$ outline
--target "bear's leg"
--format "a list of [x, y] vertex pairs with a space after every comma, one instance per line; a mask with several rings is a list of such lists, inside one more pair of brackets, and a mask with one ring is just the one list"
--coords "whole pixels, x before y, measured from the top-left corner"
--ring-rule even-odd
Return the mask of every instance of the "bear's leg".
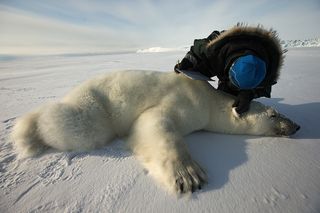
[[192, 160], [185, 145], [182, 140], [182, 137], [178, 131], [176, 131], [174, 121], [164, 112], [154, 108], [142, 113], [133, 126], [132, 131], [129, 137], [129, 144], [134, 153], [154, 178], [165, 186], [171, 191], [181, 193], [192, 192], [202, 187], [206, 183], [207, 179], [206, 173], [202, 169], [196, 162]]
[[39, 134], [44, 144], [59, 150], [65, 151], [69, 151], [73, 150], [78, 151], [94, 149], [105, 145], [116, 136], [111, 127], [111, 124], [106, 113], [104, 111], [98, 104], [92, 104], [89, 106], [81, 106], [81, 108], [68, 103], [55, 103], [44, 107], [40, 114], [37, 122]]

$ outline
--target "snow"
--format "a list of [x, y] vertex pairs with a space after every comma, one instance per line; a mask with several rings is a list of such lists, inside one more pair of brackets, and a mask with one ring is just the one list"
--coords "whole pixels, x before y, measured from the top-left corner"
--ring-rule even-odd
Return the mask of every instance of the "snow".
[[125, 149], [124, 141], [117, 140], [110, 146], [88, 152], [58, 152], [53, 150], [39, 157], [23, 160], [17, 160], [9, 138], [9, 134], [16, 118], [45, 102], [59, 99], [71, 88], [90, 77], [113, 70], [132, 69], [141, 69], [171, 71], [176, 61], [184, 56], [185, 52], [149, 53], [140, 54], [132, 53], [112, 55], [97, 55], [6, 57], [0, 57], [0, 98], [1, 102], [0, 119], [1, 123], [0, 140], [0, 212], [172, 212], [288, 212], [292, 213], [311, 212], [320, 212], [320, 157], [319, 153], [320, 149], [320, 94], [319, 73], [320, 48], [301, 48], [297, 49], [289, 49], [280, 80], [273, 88], [272, 99], [261, 98], [259, 101], [272, 106], [302, 126], [301, 130], [291, 138], [285, 138], [227, 135], [199, 131], [184, 138], [192, 155], [207, 171], [209, 178], [209, 183], [204, 189], [189, 196], [177, 197], [169, 194], [154, 182], [131, 153]]
[[320, 47], [320, 38], [315, 38], [311, 39], [297, 40], [286, 40], [281, 42], [281, 43], [284, 48], [288, 48], [303, 47]]

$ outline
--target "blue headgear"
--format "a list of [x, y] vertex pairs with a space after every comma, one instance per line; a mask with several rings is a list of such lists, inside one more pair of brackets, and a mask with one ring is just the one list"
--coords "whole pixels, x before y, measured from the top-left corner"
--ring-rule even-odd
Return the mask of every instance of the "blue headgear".
[[234, 85], [240, 89], [251, 89], [255, 88], [262, 82], [265, 77], [266, 73], [266, 63], [261, 59], [260, 58], [253, 55], [246, 55], [238, 58], [235, 61], [231, 66], [229, 72], [229, 76], [230, 80]]

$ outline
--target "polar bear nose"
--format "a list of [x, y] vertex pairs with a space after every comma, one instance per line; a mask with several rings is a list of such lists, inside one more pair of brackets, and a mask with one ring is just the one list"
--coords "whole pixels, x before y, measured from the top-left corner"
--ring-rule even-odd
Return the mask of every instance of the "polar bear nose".
[[297, 124], [291, 121], [290, 123], [287, 123], [287, 126], [281, 130], [280, 135], [285, 136], [289, 136], [294, 134], [301, 128], [300, 125]]
[[292, 127], [293, 131], [290, 135], [294, 134], [301, 128], [300, 125], [299, 125], [295, 123], [293, 125], [293, 129]]

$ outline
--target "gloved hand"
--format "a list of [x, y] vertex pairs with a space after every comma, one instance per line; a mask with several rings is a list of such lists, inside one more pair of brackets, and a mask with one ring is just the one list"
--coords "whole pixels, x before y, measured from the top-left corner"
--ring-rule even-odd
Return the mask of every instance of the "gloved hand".
[[176, 73], [179, 73], [178, 69], [183, 70], [185, 70], [192, 69], [193, 65], [187, 58], [183, 58], [183, 60], [179, 63], [178, 63], [175, 65], [174, 70]]
[[249, 110], [250, 104], [250, 103], [254, 97], [254, 93], [252, 91], [248, 90], [242, 90], [244, 91], [240, 91], [235, 101], [232, 106], [232, 107], [236, 107], [235, 109], [238, 114], [240, 114], [240, 115]]
[[223, 81], [219, 80], [218, 84], [218, 88], [216, 89], [221, 90], [225, 92], [234, 96], [238, 96], [238, 95], [240, 91], [236, 89], [231, 87], [227, 81]]

